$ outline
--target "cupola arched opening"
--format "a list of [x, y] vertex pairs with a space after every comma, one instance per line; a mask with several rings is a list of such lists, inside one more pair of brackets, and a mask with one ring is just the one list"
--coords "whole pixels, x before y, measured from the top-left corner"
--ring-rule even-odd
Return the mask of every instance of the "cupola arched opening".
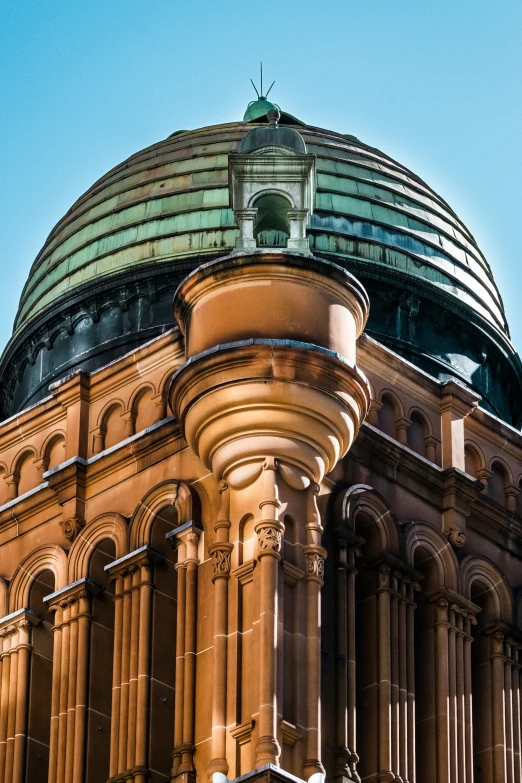
[[291, 207], [290, 201], [279, 193], [269, 192], [261, 195], [256, 199], [253, 206], [258, 210], [254, 230], [254, 236], [258, 247], [286, 247], [290, 233], [288, 211]]

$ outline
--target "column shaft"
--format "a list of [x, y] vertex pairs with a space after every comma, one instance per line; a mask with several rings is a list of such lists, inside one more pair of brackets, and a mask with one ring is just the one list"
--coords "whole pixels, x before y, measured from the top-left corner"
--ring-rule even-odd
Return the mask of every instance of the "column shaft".
[[150, 705], [150, 670], [151, 648], [151, 631], [153, 588], [151, 577], [151, 570], [149, 564], [142, 564], [140, 576], [141, 580], [139, 591], [140, 608], [139, 619], [139, 644], [137, 696], [136, 733], [136, 743], [135, 764], [137, 768], [143, 768], [143, 772], [139, 773], [135, 779], [137, 783], [142, 783], [142, 775], [144, 782], [148, 756], [148, 740]]
[[173, 766], [171, 772], [171, 779], [177, 776], [179, 767], [181, 763], [181, 748], [183, 741], [184, 684], [185, 642], [186, 564], [178, 562], [177, 569], [177, 610], [176, 643], [175, 686], [174, 744], [173, 757]]
[[123, 575], [117, 575], [114, 580], [115, 584], [114, 611], [115, 611], [114, 634], [113, 671], [113, 683], [111, 713], [110, 767], [109, 770], [111, 779], [118, 771], [120, 715], [121, 695], [122, 642], [123, 626]]
[[72, 783], [82, 783], [85, 773], [87, 730], [87, 708], [90, 629], [91, 629], [90, 602], [87, 594], [80, 594], [80, 610], [78, 618], [77, 675], [77, 682], [75, 718], [75, 745], [73, 767]]
[[77, 674], [78, 644], [78, 626], [77, 622], [78, 606], [77, 600], [71, 603], [70, 614], [70, 643], [69, 654], [70, 658], [69, 667], [69, 675], [68, 682], [64, 684], [67, 692], [66, 740], [65, 755], [65, 780], [67, 783], [72, 780], [74, 754], [75, 740], [75, 722]]
[[378, 681], [379, 685], [378, 698], [378, 740], [379, 780], [393, 780], [391, 769], [391, 717], [390, 713], [391, 703], [391, 667], [390, 644], [391, 627], [390, 618], [390, 567], [383, 563], [378, 570], [379, 586], [377, 590], [378, 612]]
[[210, 781], [214, 774], [227, 776], [228, 772], [228, 765], [226, 753], [227, 669], [228, 627], [228, 587], [233, 545], [229, 543], [229, 531], [230, 527], [229, 514], [230, 499], [228, 485], [224, 482], [220, 482], [219, 487], [221, 502], [214, 528], [217, 540], [208, 550], [213, 560], [214, 604], [213, 670], [212, 719], [212, 756], [208, 771]]
[[63, 608], [59, 605], [50, 607], [54, 614], [53, 639], [53, 661], [52, 684], [51, 709], [50, 736], [49, 767], [49, 780], [58, 780], [57, 776], [58, 772], [59, 735], [60, 696], [61, 678], [62, 638]]
[[130, 643], [128, 702], [127, 743], [127, 752], [126, 769], [130, 770], [135, 766], [136, 744], [136, 726], [138, 718], [137, 711], [138, 669], [138, 652], [142, 640], [139, 637], [140, 609], [140, 570], [138, 566], [132, 570], [132, 583], [130, 601], [131, 605], [130, 614], [130, 627], [128, 632]]
[[23, 783], [27, 742], [27, 728], [30, 666], [30, 636], [29, 632], [30, 624], [27, 620], [19, 622], [18, 656], [17, 679], [17, 689], [13, 761], [13, 783]]

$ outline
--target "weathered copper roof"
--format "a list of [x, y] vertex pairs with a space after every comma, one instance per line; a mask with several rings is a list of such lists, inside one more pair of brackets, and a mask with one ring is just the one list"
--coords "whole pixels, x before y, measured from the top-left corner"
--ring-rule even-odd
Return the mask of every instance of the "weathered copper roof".
[[[52, 381], [76, 369], [95, 369], [172, 324], [172, 294], [179, 281], [201, 262], [233, 250], [238, 233], [230, 203], [228, 175], [229, 153], [237, 152], [246, 134], [257, 127], [263, 140], [268, 131], [266, 113], [247, 122], [237, 122], [178, 132], [130, 157], [103, 176], [76, 202], [51, 233], [33, 265], [21, 297], [13, 335], [0, 361], [0, 407], [6, 416], [42, 397]], [[303, 138], [308, 153], [316, 154], [316, 193], [314, 210], [308, 229], [310, 248], [317, 255], [329, 258], [356, 275], [368, 291], [371, 303], [367, 332], [437, 378], [455, 378], [480, 393], [483, 405], [510, 423], [522, 422], [522, 366], [509, 338], [502, 302], [487, 262], [471, 234], [447, 203], [417, 176], [390, 157], [353, 137], [306, 125], [282, 112], [279, 132]]]
[[[16, 329], [74, 288], [132, 266], [190, 255], [231, 250], [237, 234], [228, 194], [228, 156], [252, 125], [233, 123], [179, 133], [136, 154], [107, 173], [82, 196], [55, 227], [35, 261], [22, 294], [15, 325]], [[448, 205], [419, 178], [379, 151], [339, 134], [307, 126], [298, 128], [310, 152], [317, 154], [317, 192], [315, 210], [309, 232], [313, 250], [349, 257], [357, 256], [376, 266], [389, 266], [426, 281], [472, 307], [503, 332], [507, 329], [501, 301], [488, 265], [473, 238]]]

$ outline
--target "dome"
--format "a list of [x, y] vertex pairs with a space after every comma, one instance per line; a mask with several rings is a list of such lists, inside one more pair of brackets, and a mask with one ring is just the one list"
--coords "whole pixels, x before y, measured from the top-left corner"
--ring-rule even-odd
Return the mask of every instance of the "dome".
[[267, 107], [249, 107], [245, 121], [180, 131], [130, 157], [96, 182], [72, 207], [52, 231], [33, 264], [20, 301], [13, 334], [0, 362], [3, 414], [7, 416], [47, 395], [50, 383], [79, 368], [93, 371], [172, 325], [172, 294], [183, 277], [204, 261], [233, 250], [238, 232], [229, 199], [228, 158], [252, 139], [257, 146], [268, 133], [288, 134], [289, 146], [303, 144], [307, 152], [316, 155], [316, 191], [314, 211], [307, 232], [313, 254], [332, 260], [357, 276], [369, 293], [371, 305], [367, 333], [438, 379], [456, 378], [482, 395], [482, 405], [512, 425], [521, 423], [522, 387], [520, 361], [511, 344], [501, 299], [487, 262], [471, 234], [447, 203], [416, 175], [386, 155], [353, 137], [305, 124], [283, 112], [277, 131], [266, 126], [267, 113], [276, 106], [265, 100]]

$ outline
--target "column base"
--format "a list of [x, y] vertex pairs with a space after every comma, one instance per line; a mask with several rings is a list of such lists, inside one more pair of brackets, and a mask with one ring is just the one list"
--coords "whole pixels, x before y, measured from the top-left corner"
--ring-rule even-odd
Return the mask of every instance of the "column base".
[[274, 765], [269, 763], [259, 767], [230, 781], [230, 783], [243, 783], [243, 781], [250, 783], [306, 783], [302, 779], [297, 777]]

